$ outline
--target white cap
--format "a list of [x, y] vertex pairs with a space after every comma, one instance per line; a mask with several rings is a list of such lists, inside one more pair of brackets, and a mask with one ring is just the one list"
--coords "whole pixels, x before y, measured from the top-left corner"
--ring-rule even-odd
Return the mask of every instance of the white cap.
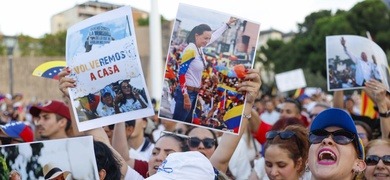
[[159, 167], [157, 173], [144, 180], [178, 180], [182, 179], [191, 180], [215, 180], [215, 174], [214, 169], [210, 161], [204, 155], [197, 151], [190, 151], [186, 152], [179, 152], [171, 153], [162, 163]]

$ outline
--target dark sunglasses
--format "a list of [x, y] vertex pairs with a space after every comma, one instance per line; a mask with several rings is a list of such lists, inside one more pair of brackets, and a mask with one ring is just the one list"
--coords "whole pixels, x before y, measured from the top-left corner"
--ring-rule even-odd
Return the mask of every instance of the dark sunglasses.
[[217, 140], [210, 138], [206, 138], [202, 140], [196, 137], [190, 137], [188, 141], [189, 141], [189, 146], [193, 148], [199, 147], [200, 143], [202, 142], [205, 148], [208, 149], [209, 149], [215, 146], [215, 141]]
[[177, 128], [179, 129], [176, 129], [172, 132], [179, 134], [184, 134], [184, 130], [181, 128]]
[[127, 88], [131, 88], [131, 85], [129, 83], [128, 85], [121, 86], [123, 89]]
[[332, 135], [332, 139], [338, 144], [343, 145], [349, 144], [350, 143], [356, 138], [354, 133], [344, 130], [338, 130], [333, 132], [329, 132], [323, 129], [318, 129], [320, 130], [315, 130], [310, 132], [309, 135], [309, 142], [312, 144], [316, 144], [320, 143], [326, 138], [330, 135]]
[[268, 131], [266, 134], [266, 138], [267, 140], [271, 140], [275, 138], [275, 137], [279, 135], [280, 138], [283, 139], [289, 139], [295, 135], [295, 132], [290, 130], [287, 130], [285, 131], [280, 132], [276, 131]]
[[368, 155], [365, 160], [366, 164], [369, 166], [374, 166], [378, 164], [381, 159], [382, 161], [386, 166], [390, 166], [390, 155], [386, 155], [382, 157], [380, 157], [376, 155]]

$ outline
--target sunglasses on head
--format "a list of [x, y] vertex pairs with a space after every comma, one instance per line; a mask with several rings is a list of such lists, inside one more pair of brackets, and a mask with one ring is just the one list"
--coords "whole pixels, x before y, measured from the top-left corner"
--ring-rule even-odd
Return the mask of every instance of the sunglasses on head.
[[309, 133], [309, 142], [312, 144], [317, 144], [322, 142], [325, 138], [329, 137], [329, 135], [332, 135], [332, 138], [337, 144], [344, 145], [351, 143], [356, 137], [355, 138], [355, 134], [349, 131], [343, 130], [343, 129], [332, 132], [329, 132], [323, 129], [318, 129], [320, 130], [314, 130]]
[[285, 131], [280, 132], [276, 131], [270, 131], [266, 133], [266, 138], [267, 140], [271, 140], [275, 138], [275, 137], [279, 135], [280, 138], [283, 139], [289, 139], [295, 135], [295, 132], [290, 130], [287, 130]]
[[386, 166], [390, 166], [390, 155], [387, 155], [380, 157], [376, 155], [368, 155], [365, 160], [366, 164], [369, 166], [374, 166], [378, 164], [381, 159], [382, 161]]
[[209, 138], [202, 139], [202, 140], [196, 137], [190, 137], [188, 141], [189, 141], [189, 146], [193, 148], [199, 147], [200, 143], [202, 142], [205, 148], [208, 149], [209, 149], [215, 146], [215, 139]]
[[163, 131], [160, 133], [160, 137], [167, 135], [171, 135], [176, 136], [183, 139], [189, 139], [189, 137], [187, 135], [175, 133], [176, 132]]
[[184, 130], [181, 128], [177, 128], [179, 129], [176, 129], [172, 132], [179, 134], [184, 134]]

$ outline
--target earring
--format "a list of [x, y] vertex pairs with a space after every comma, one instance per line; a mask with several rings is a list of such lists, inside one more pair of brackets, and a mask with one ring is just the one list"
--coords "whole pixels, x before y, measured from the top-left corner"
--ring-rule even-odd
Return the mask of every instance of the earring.
[[310, 167], [307, 165], [306, 164], [305, 170], [306, 172], [310, 172]]
[[356, 175], [362, 174], [361, 173], [361, 171], [357, 169], [353, 169], [352, 172]]

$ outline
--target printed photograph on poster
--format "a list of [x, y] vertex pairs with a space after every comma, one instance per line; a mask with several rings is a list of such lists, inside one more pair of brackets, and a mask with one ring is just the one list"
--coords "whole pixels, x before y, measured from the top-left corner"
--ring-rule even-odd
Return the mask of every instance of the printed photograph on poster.
[[326, 37], [326, 52], [327, 74], [328, 91], [341, 90], [362, 89], [366, 86], [363, 84], [371, 79], [375, 79], [383, 83], [389, 91], [389, 72], [386, 54], [377, 44], [368, 38], [354, 35], [335, 35]]
[[185, 4], [179, 4], [178, 10], [171, 37], [171, 43], [167, 55], [161, 101], [159, 109], [159, 117], [170, 120], [183, 122], [190, 125], [198, 126], [235, 134], [239, 132], [243, 110], [245, 102], [245, 92], [237, 92], [237, 85], [243, 81], [246, 69], [252, 68], [256, 52], [258, 39], [260, 31], [260, 24], [243, 18], [209, 9]]
[[76, 80], [76, 88], [69, 88], [70, 97], [79, 130], [82, 131], [104, 126], [120, 122], [154, 115], [154, 111], [150, 99], [144, 77], [140, 61], [133, 22], [131, 7], [127, 6], [100, 14], [85, 20], [74, 25], [67, 30], [66, 49], [66, 62], [71, 71], [70, 77]]
[[83, 136], [85, 137], [70, 138], [55, 140], [38, 141], [29, 143], [23, 143], [0, 146], [0, 159], [2, 166], [0, 166], [0, 179], [9, 179], [9, 177], [17, 174], [21, 175], [21, 179], [35, 179], [39, 180], [50, 179], [85, 179], [98, 180], [99, 178], [96, 161], [93, 140], [92, 136]]

